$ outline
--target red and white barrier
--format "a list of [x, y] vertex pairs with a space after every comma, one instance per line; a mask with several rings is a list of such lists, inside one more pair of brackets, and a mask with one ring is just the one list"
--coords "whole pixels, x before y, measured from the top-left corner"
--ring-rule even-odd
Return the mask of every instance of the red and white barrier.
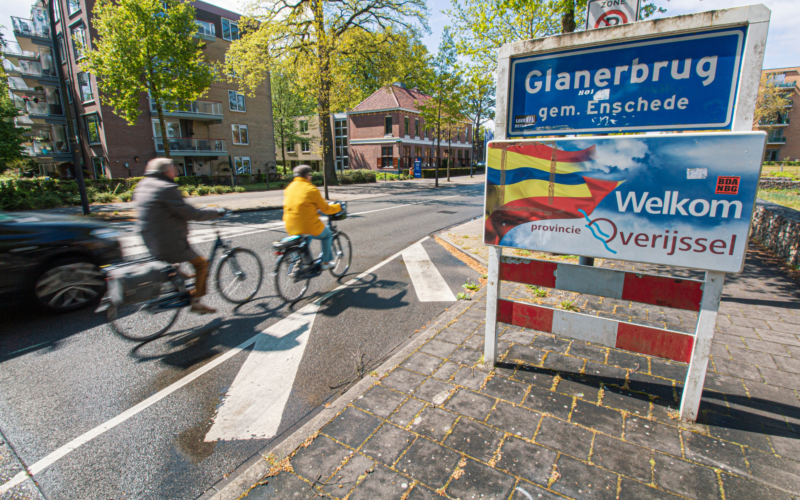
[[[499, 247], [489, 247], [489, 263], [486, 335], [484, 358], [491, 367], [496, 362], [498, 322], [615, 348], [690, 364], [681, 402], [681, 418], [696, 421], [724, 279], [724, 273], [708, 271], [704, 281], [621, 271], [530, 259], [501, 256]], [[611, 319], [499, 298], [500, 281], [508, 281], [636, 302], [699, 312], [697, 325], [694, 334], [644, 326]]]

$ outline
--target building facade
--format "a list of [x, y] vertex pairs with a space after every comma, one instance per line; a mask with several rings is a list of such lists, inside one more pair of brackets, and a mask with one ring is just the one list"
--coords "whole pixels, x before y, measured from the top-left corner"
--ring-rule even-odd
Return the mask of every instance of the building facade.
[[401, 82], [378, 90], [347, 113], [349, 136], [349, 161], [351, 168], [362, 169], [386, 169], [411, 168], [415, 158], [420, 158], [424, 167], [430, 168], [435, 166], [437, 144], [440, 150], [440, 166], [446, 166], [446, 161], [451, 160], [451, 166], [469, 166], [472, 152], [472, 124], [468, 121], [461, 122], [450, 134], [443, 133], [440, 145], [434, 141], [435, 129], [425, 123], [419, 112], [418, 104], [432, 98], [416, 89], [407, 89]]
[[[73, 148], [79, 147], [77, 158], [91, 178], [141, 176], [149, 159], [164, 155], [164, 140], [168, 141], [171, 156], [175, 161], [179, 175], [230, 175], [232, 166], [239, 174], [264, 172], [275, 165], [275, 154], [270, 87], [268, 79], [250, 98], [240, 92], [237, 83], [216, 80], [202, 99], [189, 103], [165, 103], [166, 138], [162, 137], [154, 102], [145, 93], [140, 96], [140, 115], [136, 125], [130, 126], [102, 101], [98, 93], [96, 77], [81, 70], [80, 63], [84, 56], [72, 39], [81, 39], [90, 50], [97, 36], [90, 20], [95, 0], [54, 0], [52, 21], [46, 0], [38, 0], [32, 8], [31, 19], [12, 18], [16, 43], [6, 58], [12, 97], [18, 108], [28, 113], [17, 120], [18, 126], [31, 127], [31, 141], [26, 147], [30, 156], [36, 158], [42, 174], [56, 172], [68, 178], [74, 175]], [[208, 62], [222, 61], [231, 43], [239, 38], [238, 14], [195, 0], [197, 32], [194, 39], [205, 44], [204, 53]], [[60, 80], [56, 65], [62, 68]], [[75, 134], [80, 134], [80, 147]]]
[[780, 161], [788, 159], [794, 161], [800, 160], [800, 94], [798, 94], [798, 82], [800, 82], [800, 67], [763, 70], [763, 73], [767, 74], [770, 81], [780, 88], [791, 102], [773, 123], [759, 123], [759, 129], [767, 132], [768, 136], [764, 161]]
[[[304, 115], [295, 118], [295, 129], [301, 138], [300, 142], [286, 145], [282, 151], [276, 146], [278, 164], [282, 164], [285, 157], [285, 164], [287, 168], [292, 169], [298, 165], [305, 164], [311, 166], [314, 172], [321, 172], [323, 167], [324, 159], [319, 117], [318, 115]], [[335, 166], [337, 171], [349, 168], [347, 115], [344, 113], [333, 113], [330, 119], [330, 127], [334, 149]]]

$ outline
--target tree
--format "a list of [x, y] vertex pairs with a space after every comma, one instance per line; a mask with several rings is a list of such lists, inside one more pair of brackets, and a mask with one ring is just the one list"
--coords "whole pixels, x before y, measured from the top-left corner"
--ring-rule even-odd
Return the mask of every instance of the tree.
[[171, 156], [164, 117], [164, 106], [179, 106], [199, 98], [206, 92], [215, 77], [212, 67], [204, 62], [203, 51], [204, 44], [192, 40], [198, 26], [194, 23], [195, 10], [190, 3], [179, 0], [100, 0], [95, 4], [93, 24], [99, 36], [93, 41], [94, 49], [88, 52], [79, 39], [74, 41], [88, 58], [81, 65], [83, 70], [95, 74], [105, 102], [111, 106], [116, 114], [126, 120], [129, 125], [134, 125], [140, 115], [139, 100], [142, 92], [148, 92], [155, 103], [166, 158]]
[[786, 111], [786, 106], [792, 105], [792, 100], [788, 95], [791, 89], [783, 88], [779, 86], [774, 76], [768, 73], [762, 73], [757, 98], [753, 121], [753, 128], [757, 128], [760, 125], [767, 125], [779, 122], [781, 118], [785, 117]]
[[286, 168], [285, 149], [287, 145], [295, 144], [301, 140], [297, 128], [296, 117], [309, 113], [313, 107], [303, 95], [298, 92], [296, 84], [297, 76], [289, 69], [278, 67], [270, 76], [273, 112], [273, 117], [276, 145], [281, 150], [283, 167]]
[[[7, 76], [3, 68], [0, 68], [0, 172], [4, 171], [12, 161], [23, 159], [22, 148], [22, 144], [26, 139], [23, 134], [25, 129], [17, 127], [14, 121], [20, 114], [10, 97]], [[0, 60], [6, 45], [3, 35], [0, 32]]]
[[468, 69], [462, 88], [465, 104], [465, 112], [473, 124], [473, 136], [472, 159], [476, 159], [477, 146], [480, 132], [484, 123], [495, 118], [496, 91], [496, 81], [494, 75], [485, 67], [473, 66]]
[[250, 18], [244, 21], [248, 31], [230, 48], [232, 68], [242, 75], [240, 82], [248, 92], [253, 93], [254, 85], [263, 82], [270, 65], [276, 61], [287, 60], [295, 63], [297, 72], [309, 84], [316, 99], [323, 145], [325, 196], [329, 184], [337, 184], [330, 119], [336, 61], [339, 57], [365, 49], [357, 43], [356, 33], [370, 32], [381, 35], [380, 42], [388, 47], [403, 32], [418, 34], [420, 27], [426, 29], [427, 8], [424, 0], [255, 0], [250, 9]]
[[[458, 47], [460, 54], [471, 57], [477, 63], [494, 66], [497, 59], [497, 50], [506, 43], [537, 38], [580, 30], [585, 26], [586, 0], [452, 0], [452, 9], [445, 12], [453, 22], [453, 30], [459, 42]], [[657, 12], [667, 12], [653, 5], [651, 0], [642, 0], [640, 16], [644, 20]]]
[[[423, 101], [417, 101], [416, 104], [426, 128], [435, 130], [434, 138], [436, 145], [435, 186], [438, 186], [439, 170], [441, 155], [441, 140], [443, 136], [457, 119], [460, 114], [461, 100], [459, 89], [460, 83], [460, 77], [457, 65], [457, 56], [455, 44], [449, 28], [445, 27], [437, 54], [429, 63], [426, 78], [425, 89], [431, 97]], [[449, 179], [449, 161], [448, 163], [448, 181]]]

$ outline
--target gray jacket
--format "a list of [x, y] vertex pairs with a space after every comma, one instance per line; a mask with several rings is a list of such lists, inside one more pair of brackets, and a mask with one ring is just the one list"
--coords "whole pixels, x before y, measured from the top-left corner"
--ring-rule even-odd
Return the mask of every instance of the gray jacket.
[[155, 258], [171, 263], [187, 262], [198, 256], [190, 246], [188, 240], [188, 221], [192, 220], [199, 221], [217, 219], [220, 215], [216, 209], [196, 209], [184, 201], [176, 183], [162, 174], [154, 174], [146, 177], [138, 183], [133, 197], [137, 206], [142, 238], [149, 251]]

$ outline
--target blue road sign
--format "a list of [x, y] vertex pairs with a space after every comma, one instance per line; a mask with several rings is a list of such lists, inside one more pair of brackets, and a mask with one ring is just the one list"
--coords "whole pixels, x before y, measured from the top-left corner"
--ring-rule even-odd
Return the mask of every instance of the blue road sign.
[[512, 59], [507, 130], [510, 137], [586, 133], [602, 133], [665, 130], [703, 130], [731, 128], [747, 27], [729, 29], [621, 43]]
[[414, 178], [420, 178], [422, 177], [421, 168], [421, 158], [416, 158], [414, 162]]

